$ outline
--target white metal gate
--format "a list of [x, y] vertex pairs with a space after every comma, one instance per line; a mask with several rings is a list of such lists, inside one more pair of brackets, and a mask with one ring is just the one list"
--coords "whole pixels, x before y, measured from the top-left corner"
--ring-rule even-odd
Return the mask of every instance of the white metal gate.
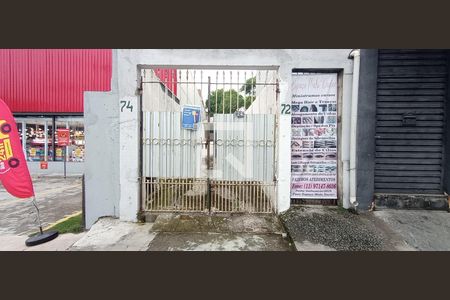
[[[236, 212], [271, 213], [275, 210], [276, 184], [276, 139], [278, 88], [277, 72], [273, 70], [236, 70], [144, 69], [142, 75], [142, 207], [143, 211], [200, 212]], [[183, 110], [192, 107], [201, 114], [195, 130], [183, 128]]]

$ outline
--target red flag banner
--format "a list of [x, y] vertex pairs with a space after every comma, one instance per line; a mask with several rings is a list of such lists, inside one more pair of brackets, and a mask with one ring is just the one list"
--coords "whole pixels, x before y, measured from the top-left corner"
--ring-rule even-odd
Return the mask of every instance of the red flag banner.
[[3, 100], [0, 98], [0, 180], [7, 191], [12, 195], [19, 198], [27, 198], [35, 196], [32, 182], [18, 133], [17, 126], [10, 110]]

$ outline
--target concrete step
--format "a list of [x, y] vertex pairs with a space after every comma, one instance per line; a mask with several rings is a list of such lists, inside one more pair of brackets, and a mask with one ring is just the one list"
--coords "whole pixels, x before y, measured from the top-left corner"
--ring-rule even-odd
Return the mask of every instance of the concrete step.
[[375, 203], [376, 207], [384, 208], [403, 209], [417, 209], [438, 210], [442, 210], [449, 211], [449, 197], [445, 195], [427, 194], [375, 194]]

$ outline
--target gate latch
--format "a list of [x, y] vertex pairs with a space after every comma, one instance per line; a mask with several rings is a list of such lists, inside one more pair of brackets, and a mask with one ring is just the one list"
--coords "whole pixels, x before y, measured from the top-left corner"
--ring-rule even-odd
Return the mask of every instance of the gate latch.
[[403, 126], [416, 126], [416, 119], [417, 119], [416, 115], [415, 115], [411, 113], [407, 113], [403, 114], [402, 122]]

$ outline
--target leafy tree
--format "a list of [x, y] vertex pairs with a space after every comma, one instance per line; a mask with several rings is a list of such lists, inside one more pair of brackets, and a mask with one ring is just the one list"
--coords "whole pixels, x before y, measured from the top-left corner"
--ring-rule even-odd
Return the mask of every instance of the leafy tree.
[[212, 116], [217, 113], [221, 114], [225, 113], [235, 113], [238, 109], [243, 107], [248, 108], [253, 100], [254, 100], [254, 96], [246, 96], [245, 98], [234, 89], [226, 90], [222, 89], [218, 89], [210, 93], [209, 97], [206, 101], [206, 107], [210, 108], [209, 116]]
[[255, 95], [256, 87], [256, 76], [255, 76], [246, 80], [246, 83], [242, 86], [240, 90], [241, 92], [245, 92], [246, 95], [254, 96]]

